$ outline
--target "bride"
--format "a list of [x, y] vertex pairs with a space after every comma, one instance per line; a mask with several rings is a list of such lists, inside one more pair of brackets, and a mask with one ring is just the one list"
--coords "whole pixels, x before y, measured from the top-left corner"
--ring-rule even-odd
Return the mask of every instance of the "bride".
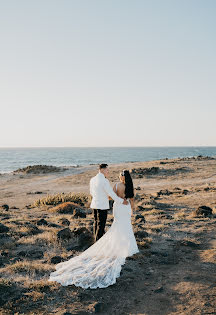
[[114, 284], [120, 275], [122, 265], [124, 264], [127, 257], [139, 252], [132, 228], [131, 217], [134, 205], [134, 192], [132, 179], [128, 170], [123, 170], [119, 176], [120, 182], [114, 186], [113, 190], [119, 197], [128, 199], [128, 205], [118, 204], [114, 201], [113, 208], [114, 222], [108, 231], [96, 242], [90, 247], [78, 256], [72, 258], [66, 262], [62, 262], [56, 265], [56, 271], [51, 273], [50, 276], [49, 281], [55, 281], [61, 284], [62, 286], [73, 285], [81, 287], [85, 289], [89, 288], [93, 289], [100, 288], [104, 288]]

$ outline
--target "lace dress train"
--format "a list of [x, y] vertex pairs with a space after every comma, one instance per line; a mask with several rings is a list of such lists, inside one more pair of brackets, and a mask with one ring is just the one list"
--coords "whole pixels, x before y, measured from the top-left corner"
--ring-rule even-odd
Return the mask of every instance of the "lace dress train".
[[93, 289], [98, 288], [104, 288], [116, 283], [116, 279], [120, 276], [121, 268], [125, 261], [126, 257], [131, 256], [139, 251], [137, 245], [134, 235], [131, 222], [131, 207], [130, 202], [128, 205], [118, 204], [114, 203], [113, 208], [114, 220], [112, 225], [108, 231], [95, 243], [90, 247], [78, 256], [72, 258], [66, 262], [62, 262], [56, 265], [56, 271], [52, 272], [50, 275], [49, 281], [56, 281], [63, 286], [72, 285], [79, 286], [85, 289], [89, 288]]

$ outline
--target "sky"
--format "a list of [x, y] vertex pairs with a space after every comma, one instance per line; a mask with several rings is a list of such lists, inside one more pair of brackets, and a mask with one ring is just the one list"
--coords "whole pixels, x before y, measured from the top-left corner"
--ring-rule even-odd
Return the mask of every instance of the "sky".
[[216, 0], [60, 0], [0, 0], [0, 147], [21, 147], [138, 146], [216, 146]]

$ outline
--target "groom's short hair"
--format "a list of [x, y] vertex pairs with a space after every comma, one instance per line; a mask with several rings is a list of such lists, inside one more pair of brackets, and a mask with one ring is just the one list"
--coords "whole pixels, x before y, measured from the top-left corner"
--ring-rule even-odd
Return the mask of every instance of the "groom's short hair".
[[108, 167], [108, 164], [103, 163], [99, 165], [99, 169], [102, 170], [100, 169], [104, 169]]

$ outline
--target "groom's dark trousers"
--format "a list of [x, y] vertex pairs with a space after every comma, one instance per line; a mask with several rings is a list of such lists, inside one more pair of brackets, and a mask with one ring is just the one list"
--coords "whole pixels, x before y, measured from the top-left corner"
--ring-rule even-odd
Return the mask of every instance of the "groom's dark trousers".
[[102, 237], [105, 232], [105, 228], [107, 217], [107, 211], [109, 210], [106, 210], [94, 209], [94, 233], [95, 239], [96, 241]]

